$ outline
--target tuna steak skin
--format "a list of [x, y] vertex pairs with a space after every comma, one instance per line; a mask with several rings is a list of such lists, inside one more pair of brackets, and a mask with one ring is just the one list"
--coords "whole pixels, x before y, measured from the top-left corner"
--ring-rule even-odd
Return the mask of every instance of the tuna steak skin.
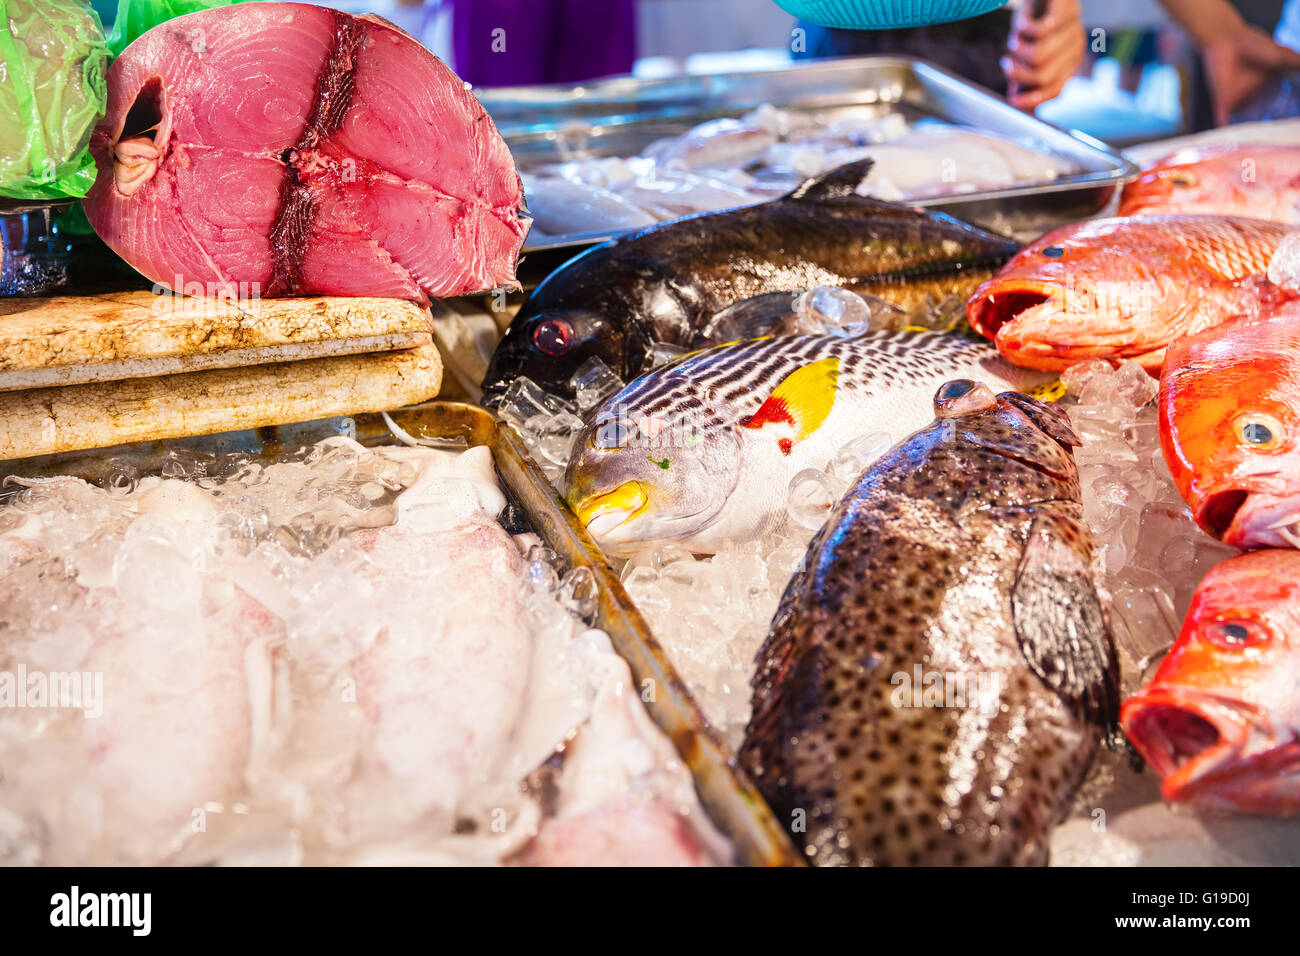
[[163, 23], [132, 43], [110, 67], [107, 113], [91, 137], [98, 177], [83, 205], [99, 237], [146, 277], [171, 289], [230, 295], [241, 289], [272, 296], [317, 294], [391, 296], [418, 301], [516, 284], [514, 270], [526, 229], [520, 180], [506, 145], [486, 112], [464, 83], [413, 38], [378, 18], [351, 15], [307, 4], [270, 2], [209, 9]]

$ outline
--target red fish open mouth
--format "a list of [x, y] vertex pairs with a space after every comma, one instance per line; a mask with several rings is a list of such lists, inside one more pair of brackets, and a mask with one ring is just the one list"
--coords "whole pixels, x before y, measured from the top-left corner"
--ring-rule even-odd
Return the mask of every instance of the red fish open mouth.
[[1217, 538], [1224, 539], [1233, 525], [1242, 507], [1250, 496], [1247, 491], [1239, 489], [1232, 489], [1213, 494], [1207, 498], [1200, 511], [1198, 521], [1204, 529]]
[[981, 334], [991, 339], [995, 338], [1002, 327], [1029, 310], [1043, 305], [1060, 296], [1060, 290], [1048, 284], [1032, 284], [1019, 281], [1000, 283], [995, 279], [982, 286], [975, 294], [968, 305], [968, 318], [973, 328]]
[[1300, 549], [1300, 495], [1275, 495], [1243, 488], [1227, 488], [1208, 495], [1198, 510], [1197, 521], [1206, 531], [1230, 545], [1247, 549], [1271, 548]]
[[1164, 799], [1257, 812], [1287, 814], [1300, 809], [1300, 743], [1292, 741], [1246, 754], [1247, 745], [1259, 722], [1253, 709], [1239, 702], [1199, 692], [1154, 688], [1124, 703], [1120, 721], [1130, 742], [1161, 777]]

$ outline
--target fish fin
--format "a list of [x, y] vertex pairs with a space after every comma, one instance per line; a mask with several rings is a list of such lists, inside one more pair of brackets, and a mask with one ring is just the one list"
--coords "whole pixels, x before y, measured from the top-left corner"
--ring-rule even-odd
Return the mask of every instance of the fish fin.
[[792, 425], [796, 432], [796, 441], [804, 440], [819, 429], [832, 410], [836, 398], [839, 363], [839, 359], [831, 357], [805, 365], [786, 376], [753, 415], [741, 423], [744, 428], [759, 429], [770, 423], [784, 422]]
[[824, 173], [805, 180], [785, 198], [816, 202], [843, 199], [851, 197], [878, 202], [867, 197], [859, 197], [856, 191], [869, 174], [875, 163], [875, 159], [865, 158], [832, 169]]
[[1081, 710], [1089, 721], [1103, 729], [1109, 746], [1119, 740], [1118, 713], [1120, 698], [1118, 665], [1104, 609], [1092, 578], [1088, 555], [1090, 545], [1087, 528], [1077, 519], [1063, 514], [1039, 514], [1032, 523], [1011, 596], [1013, 620], [1019, 645], [1030, 668], [1064, 700]]
[[1082, 446], [1083, 442], [1072, 426], [1065, 412], [1053, 402], [1043, 401], [1025, 394], [1016, 392], [1007, 392], [998, 396], [1020, 409], [1046, 434], [1062, 445], [1070, 448]]
[[737, 340], [751, 340], [768, 336], [796, 314], [795, 303], [802, 291], [780, 291], [760, 295], [734, 303], [714, 314], [703, 329], [696, 334], [695, 342], [703, 346], [708, 346], [714, 343], [720, 331], [725, 328], [728, 336]]

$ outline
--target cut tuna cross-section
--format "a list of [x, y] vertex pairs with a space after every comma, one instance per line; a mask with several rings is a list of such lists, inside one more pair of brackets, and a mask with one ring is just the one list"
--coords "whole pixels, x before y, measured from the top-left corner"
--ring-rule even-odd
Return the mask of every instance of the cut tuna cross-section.
[[522, 213], [522, 186], [508, 149], [486, 112], [464, 83], [413, 38], [379, 18], [350, 15], [306, 4], [266, 2], [210, 9], [165, 22], [131, 44], [109, 69], [108, 111], [91, 139], [99, 177], [84, 203], [89, 221], [109, 246], [148, 278], [176, 291], [226, 295], [388, 295], [418, 301], [500, 287], [517, 287], [514, 270], [528, 222]]

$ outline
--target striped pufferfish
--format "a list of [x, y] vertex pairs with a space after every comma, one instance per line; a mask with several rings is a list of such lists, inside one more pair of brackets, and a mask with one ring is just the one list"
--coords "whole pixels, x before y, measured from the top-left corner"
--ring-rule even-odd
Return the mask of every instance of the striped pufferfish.
[[934, 390], [954, 377], [986, 382], [995, 391], [1026, 391], [1053, 381], [1053, 375], [1012, 366], [985, 342], [946, 333], [876, 331], [853, 336], [806, 334], [730, 343], [692, 353], [637, 378], [597, 408], [576, 437], [563, 485], [565, 500], [607, 554], [626, 555], [672, 543], [702, 554], [776, 530], [785, 520], [791, 479], [804, 469], [824, 469], [842, 447], [861, 436], [884, 432], [896, 443], [930, 422]]

